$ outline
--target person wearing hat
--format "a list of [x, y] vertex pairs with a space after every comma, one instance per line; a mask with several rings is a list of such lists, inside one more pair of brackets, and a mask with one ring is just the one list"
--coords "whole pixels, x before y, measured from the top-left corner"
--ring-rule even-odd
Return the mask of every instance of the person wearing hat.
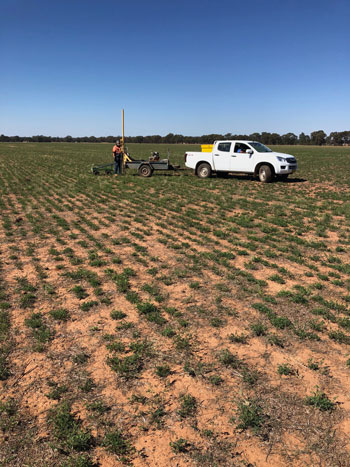
[[122, 154], [121, 150], [120, 143], [119, 141], [116, 141], [116, 143], [113, 148], [113, 156], [115, 164], [114, 167], [114, 171], [115, 175], [119, 175], [121, 174], [122, 158]]

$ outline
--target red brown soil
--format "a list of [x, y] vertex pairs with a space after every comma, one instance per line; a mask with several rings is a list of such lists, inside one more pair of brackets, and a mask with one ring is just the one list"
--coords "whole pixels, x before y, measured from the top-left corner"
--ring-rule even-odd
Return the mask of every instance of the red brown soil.
[[[1, 232], [2, 261], [7, 288], [12, 298], [11, 316], [15, 346], [11, 356], [12, 376], [5, 382], [1, 382], [1, 399], [14, 398], [19, 402], [20, 410], [28, 414], [37, 429], [35, 441], [52, 439], [47, 420], [48, 411], [58, 403], [47, 397], [50, 388], [47, 381], [76, 385], [82, 376], [71, 356], [84, 350], [91, 356], [84, 370], [93, 381], [97, 389], [93, 396], [83, 394], [73, 406], [74, 411], [86, 427], [90, 427], [95, 438], [103, 438], [103, 427], [90, 419], [85, 405], [92, 398], [101, 399], [112, 408], [110, 418], [115, 426], [123, 429], [132, 441], [134, 450], [129, 460], [135, 466], [199, 465], [194, 456], [174, 453], [170, 444], [182, 437], [200, 452], [218, 449], [201, 434], [206, 430], [212, 430], [217, 440], [227, 444], [226, 455], [233, 465], [253, 465], [258, 467], [296, 465], [350, 465], [344, 458], [349, 458], [350, 424], [350, 401], [349, 396], [350, 374], [344, 363], [349, 354], [344, 347], [329, 340], [300, 342], [281, 332], [288, 342], [284, 348], [272, 346], [262, 337], [250, 337], [247, 344], [230, 343], [229, 336], [233, 333], [250, 333], [250, 323], [262, 319], [258, 312], [249, 308], [249, 302], [236, 297], [239, 292], [239, 285], [222, 299], [225, 307], [235, 311], [236, 315], [224, 315], [224, 326], [217, 329], [201, 316], [190, 316], [187, 308], [189, 304], [208, 308], [212, 314], [224, 312], [215, 308], [214, 296], [218, 292], [210, 285], [224, 280], [208, 269], [167, 286], [159, 282], [162, 293], [167, 295], [167, 306], [173, 306], [192, 322], [184, 334], [191, 334], [192, 354], [177, 352], [171, 340], [161, 335], [157, 327], [140, 317], [135, 306], [116, 290], [115, 284], [107, 280], [103, 282], [102, 288], [111, 298], [111, 304], [101, 304], [85, 313], [79, 309], [80, 301], [69, 292], [74, 283], [63, 276], [56, 266], [62, 264], [68, 270], [74, 269], [66, 258], [60, 263], [54, 261], [44, 240], [30, 239], [38, 245], [35, 253], [48, 276], [47, 282], [54, 284], [56, 294], [52, 297], [42, 294], [32, 309], [21, 309], [18, 305], [18, 296], [11, 293], [16, 289], [18, 276], [27, 278], [30, 283], [37, 284], [38, 278], [32, 258], [21, 255], [21, 271], [10, 257], [12, 253], [5, 234]], [[243, 375], [241, 369], [224, 368], [218, 363], [217, 354], [224, 349], [228, 349], [251, 368], [257, 368], [261, 375], [256, 391], [273, 419], [274, 404], [283, 404], [285, 394], [300, 402], [318, 386], [332, 399], [336, 398], [339, 408], [338, 413], [328, 422], [337, 434], [337, 446], [345, 446], [346, 451], [339, 464], [333, 464], [335, 458], [323, 458], [321, 446], [311, 453], [307, 437], [316, 437], [312, 427], [304, 425], [302, 431], [296, 423], [303, 419], [303, 411], [286, 421], [281, 432], [279, 424], [271, 428], [270, 439], [237, 429], [234, 420], [238, 401], [250, 398], [255, 391], [242, 383]], [[103, 334], [114, 334], [118, 322], [111, 319], [110, 312], [115, 309], [125, 312], [140, 334], [153, 343], [155, 355], [139, 377], [132, 381], [126, 381], [113, 372], [107, 363], [109, 353], [102, 338]], [[109, 244], [121, 258], [122, 265], [107, 264], [120, 274], [125, 267], [133, 267], [138, 273], [132, 280], [132, 287], [145, 300], [150, 298], [141, 288], [152, 281], [145, 266], [135, 262], [132, 256], [133, 248], [127, 245], [115, 247]], [[43, 313], [55, 331], [55, 336], [45, 352], [32, 351], [33, 340], [25, 323], [32, 311]], [[305, 268], [290, 262], [282, 263], [295, 276], [284, 285], [268, 280], [267, 292], [272, 295], [301, 283], [305, 286], [314, 281], [305, 277]], [[215, 365], [209, 374], [220, 374], [226, 384], [216, 387], [209, 383], [205, 373], [194, 377], [183, 370], [186, 360]], [[151, 242], [160, 262], [168, 270], [181, 266], [182, 257], [156, 239]], [[195, 419], [182, 420], [178, 413], [180, 396], [188, 393], [196, 398], [198, 408]], [[106, 467], [122, 465], [122, 460], [99, 445], [92, 454], [95, 461]], [[150, 426], [148, 413], [160, 397], [166, 412], [163, 427]], [[62, 324], [50, 322], [49, 311], [55, 308], [65, 308], [70, 311], [72, 320]], [[154, 367], [164, 361], [169, 362], [172, 374], [163, 380], [155, 375]], [[322, 368], [329, 367], [331, 374], [313, 371], [308, 367], [308, 359], [322, 361]], [[277, 366], [287, 363], [296, 371], [293, 377], [285, 377], [277, 374]], [[99, 233], [108, 233], [112, 239], [124, 235], [116, 224], [102, 229]], [[260, 265], [253, 273], [256, 279], [265, 279], [274, 272]], [[243, 269], [248, 256], [238, 256], [230, 262], [236, 269]], [[147, 404], [130, 404], [133, 393], [148, 398]], [[86, 258], [86, 250], [74, 243], [75, 256]], [[129, 330], [119, 338], [128, 346], [133, 339]], [[189, 287], [189, 281], [199, 281], [201, 286], [198, 292]], [[95, 299], [92, 287], [83, 282], [90, 298]], [[339, 240], [336, 233], [328, 232], [328, 242]], [[69, 221], [76, 219], [74, 213], [68, 212], [64, 216]], [[222, 248], [230, 247], [229, 243], [215, 239]], [[197, 252], [206, 251], [205, 247], [193, 244]], [[104, 276], [100, 268], [86, 267]], [[154, 225], [147, 226], [155, 232], [162, 230]], [[24, 252], [27, 240], [23, 240], [20, 247]], [[303, 406], [304, 414], [310, 414], [311, 409]], [[327, 426], [327, 420], [324, 416], [320, 423]], [[101, 254], [108, 262], [108, 254]], [[145, 430], [141, 428], [143, 417]], [[318, 421], [316, 414], [311, 420]], [[138, 242], [147, 247], [148, 243]]]

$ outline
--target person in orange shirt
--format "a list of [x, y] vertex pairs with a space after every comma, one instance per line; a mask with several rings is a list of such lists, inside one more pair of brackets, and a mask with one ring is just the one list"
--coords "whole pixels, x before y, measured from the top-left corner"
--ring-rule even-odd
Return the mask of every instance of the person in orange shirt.
[[122, 153], [119, 141], [116, 141], [116, 143], [113, 148], [113, 156], [115, 164], [114, 167], [114, 171], [115, 175], [120, 175], [122, 172]]

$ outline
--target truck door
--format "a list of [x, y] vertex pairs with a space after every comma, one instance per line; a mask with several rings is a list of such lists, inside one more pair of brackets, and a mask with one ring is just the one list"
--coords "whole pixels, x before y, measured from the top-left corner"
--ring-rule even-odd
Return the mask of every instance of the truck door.
[[213, 159], [214, 169], [217, 171], [225, 171], [229, 172], [231, 169], [231, 147], [232, 143], [228, 142], [222, 142], [217, 145], [213, 152]]
[[244, 143], [240, 143], [236, 142], [234, 146], [232, 155], [231, 156], [231, 172], [241, 172], [254, 173], [254, 153], [250, 154], [245, 151], [253, 149]]

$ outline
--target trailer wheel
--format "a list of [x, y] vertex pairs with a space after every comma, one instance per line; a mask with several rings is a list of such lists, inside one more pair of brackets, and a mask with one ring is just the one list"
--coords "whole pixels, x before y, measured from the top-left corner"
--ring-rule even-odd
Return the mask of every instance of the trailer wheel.
[[211, 168], [209, 164], [205, 163], [202, 163], [198, 166], [197, 171], [197, 176], [200, 178], [207, 178], [211, 176]]
[[138, 170], [139, 175], [143, 177], [151, 177], [153, 172], [153, 171], [150, 165], [141, 165]]
[[272, 178], [272, 172], [270, 166], [266, 165], [262, 165], [259, 169], [259, 178], [260, 182], [264, 183], [268, 183], [271, 182]]

